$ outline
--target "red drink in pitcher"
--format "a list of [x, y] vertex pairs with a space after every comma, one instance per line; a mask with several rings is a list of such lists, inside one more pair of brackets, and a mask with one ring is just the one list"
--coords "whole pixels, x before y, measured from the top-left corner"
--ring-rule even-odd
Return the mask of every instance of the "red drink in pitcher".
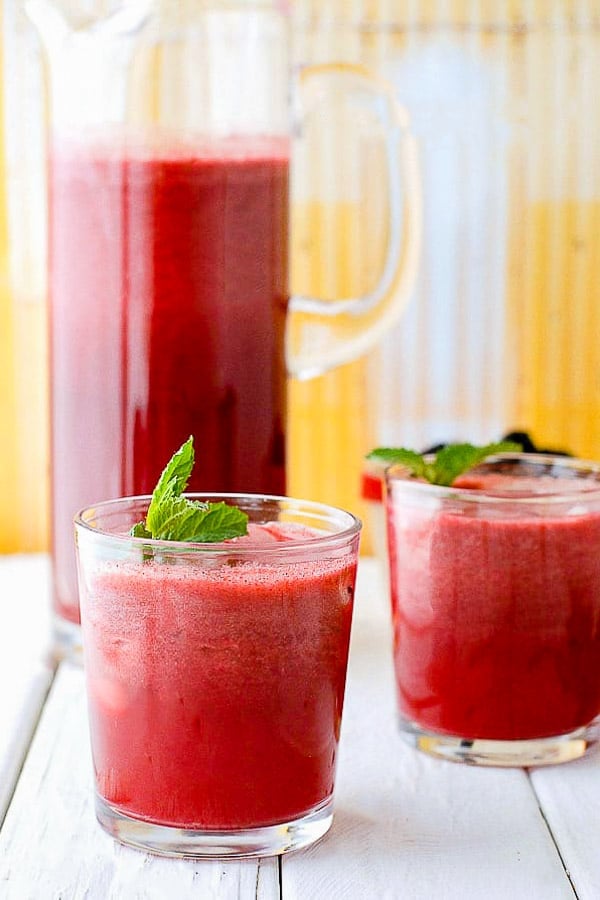
[[79, 617], [71, 519], [76, 510], [104, 497], [141, 494], [151, 491], [172, 448], [194, 434], [200, 460], [190, 490], [285, 492], [284, 449], [286, 377], [284, 347], [288, 268], [288, 139], [212, 139], [201, 146], [109, 147], [62, 143], [54, 148], [50, 170], [50, 249], [53, 539], [55, 607], [60, 616], [76, 623]]

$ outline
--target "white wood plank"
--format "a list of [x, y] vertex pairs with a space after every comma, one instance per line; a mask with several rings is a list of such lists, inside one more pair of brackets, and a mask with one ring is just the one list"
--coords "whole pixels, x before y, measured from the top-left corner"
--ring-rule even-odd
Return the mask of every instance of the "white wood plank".
[[102, 831], [94, 816], [91, 766], [82, 671], [63, 663], [56, 678], [0, 835], [0, 896], [5, 900], [133, 900], [159, 900], [194, 897], [216, 900], [273, 900], [280, 897], [277, 859], [259, 861], [201, 862], [161, 858], [122, 846]]
[[336, 812], [332, 829], [320, 844], [282, 859], [282, 883], [284, 900], [372, 898], [379, 900], [428, 900], [432, 897], [513, 900], [573, 898], [572, 889], [524, 771], [481, 769], [433, 759], [403, 744], [396, 730], [388, 603], [371, 561], [361, 562], [336, 794]]
[[584, 759], [562, 765], [532, 770], [531, 779], [544, 815], [549, 824], [578, 897], [582, 900], [597, 900], [600, 896], [600, 857], [599, 846], [600, 824], [600, 747], [596, 746]]
[[0, 824], [3, 818], [51, 681], [53, 673], [49, 660], [50, 638], [49, 561], [45, 555], [30, 554], [0, 557]]

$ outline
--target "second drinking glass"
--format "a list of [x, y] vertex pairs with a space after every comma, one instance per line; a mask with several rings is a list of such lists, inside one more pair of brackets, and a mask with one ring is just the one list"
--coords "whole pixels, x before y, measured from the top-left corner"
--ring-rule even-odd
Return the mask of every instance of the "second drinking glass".
[[401, 465], [387, 470], [387, 504], [395, 667], [401, 732], [409, 741], [428, 753], [473, 764], [527, 766], [563, 762], [579, 757], [599, 738], [600, 716], [600, 464], [537, 454], [507, 454], [491, 458], [455, 480], [450, 488], [410, 477]]

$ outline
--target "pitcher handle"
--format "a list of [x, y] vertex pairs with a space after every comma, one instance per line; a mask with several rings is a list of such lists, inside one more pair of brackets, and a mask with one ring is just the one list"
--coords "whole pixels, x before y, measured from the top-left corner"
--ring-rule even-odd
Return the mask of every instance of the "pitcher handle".
[[[300, 86], [306, 85], [311, 79], [342, 75], [372, 92], [377, 101], [373, 106], [386, 131], [386, 157], [389, 188], [389, 212], [388, 245], [381, 275], [374, 289], [364, 295], [332, 301], [309, 296], [293, 295], [290, 299], [286, 330], [286, 363], [289, 374], [301, 380], [311, 378], [358, 358], [368, 351], [400, 316], [410, 297], [416, 278], [420, 253], [422, 225], [422, 204], [416, 139], [410, 130], [408, 113], [397, 101], [391, 84], [359, 64], [343, 63], [326, 63], [303, 68], [299, 73]], [[405, 199], [402, 203], [402, 184]]]

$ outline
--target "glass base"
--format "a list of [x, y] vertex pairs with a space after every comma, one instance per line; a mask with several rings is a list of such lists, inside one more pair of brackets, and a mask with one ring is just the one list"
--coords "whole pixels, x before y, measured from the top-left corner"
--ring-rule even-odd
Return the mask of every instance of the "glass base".
[[333, 802], [331, 798], [318, 808], [294, 821], [248, 829], [209, 831], [190, 829], [154, 824], [125, 815], [96, 794], [96, 816], [101, 826], [115, 839], [134, 848], [165, 856], [220, 859], [273, 856], [300, 849], [316, 842], [329, 830], [333, 819]]
[[53, 645], [52, 645], [54, 660], [59, 663], [64, 660], [68, 660], [78, 665], [82, 665], [83, 661], [83, 656], [81, 626], [54, 613], [53, 616]]
[[452, 761], [481, 766], [514, 767], [529, 767], [558, 764], [571, 761], [582, 757], [591, 745], [597, 741], [600, 735], [598, 723], [561, 735], [541, 739], [519, 740], [498, 740], [468, 739], [431, 732], [401, 717], [400, 722], [400, 729], [403, 739], [418, 749], [430, 755]]

